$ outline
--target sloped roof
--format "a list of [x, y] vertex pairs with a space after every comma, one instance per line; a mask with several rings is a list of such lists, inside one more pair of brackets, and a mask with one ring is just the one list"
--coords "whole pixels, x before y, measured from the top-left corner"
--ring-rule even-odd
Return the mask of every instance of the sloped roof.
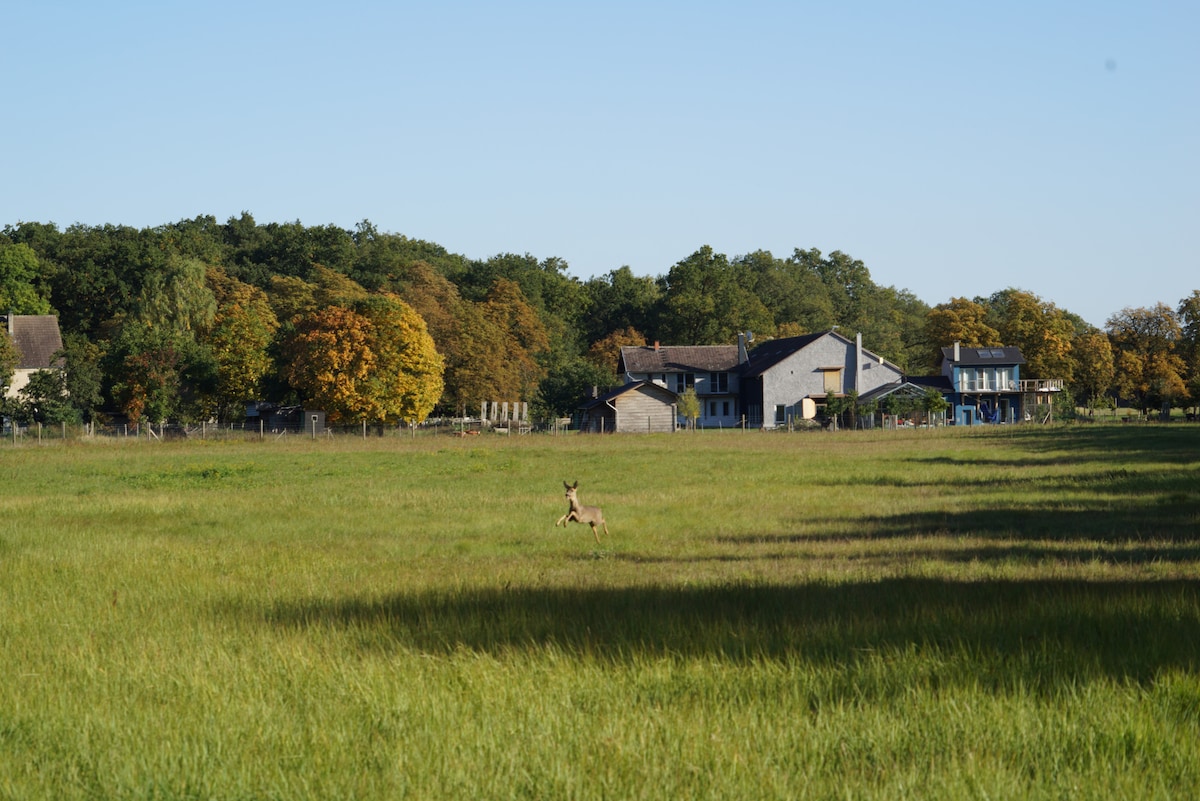
[[53, 315], [13, 315], [7, 321], [19, 358], [17, 369], [44, 369], [56, 365], [53, 354], [62, 349], [63, 345], [57, 317]]
[[639, 390], [644, 387], [661, 396], [664, 401], [668, 403], [673, 402], [677, 396], [674, 392], [648, 381], [637, 381], [616, 387], [602, 394], [595, 398], [589, 399], [579, 406], [580, 409], [591, 409], [628, 392]]
[[832, 331], [813, 334], [769, 340], [749, 351], [749, 362], [742, 367], [741, 374], [746, 377], [756, 377], [785, 359], [806, 347]]
[[1010, 364], [1026, 364], [1025, 360], [1019, 348], [1014, 346], [998, 347], [969, 347], [959, 346], [959, 359], [955, 361], [953, 347], [941, 347], [943, 361], [959, 365], [974, 366], [985, 366]]
[[738, 349], [736, 345], [710, 345], [702, 346], [624, 346], [621, 350], [621, 358], [625, 372], [634, 373], [695, 372], [721, 372], [734, 370], [738, 364]]
[[932, 388], [936, 389], [944, 395], [954, 392], [953, 386], [948, 378], [941, 376], [920, 376], [918, 377], [908, 377], [902, 380], [880, 386], [860, 396], [860, 400], [864, 401], [877, 400], [899, 392], [911, 396], [923, 395], [927, 389]]

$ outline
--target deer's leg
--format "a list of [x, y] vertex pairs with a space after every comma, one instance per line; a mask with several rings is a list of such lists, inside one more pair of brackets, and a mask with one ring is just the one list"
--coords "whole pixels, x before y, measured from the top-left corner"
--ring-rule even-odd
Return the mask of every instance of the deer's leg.
[[562, 524], [563, 527], [567, 526], [565, 522], [568, 515], [565, 514], [557, 520], [555, 524], [555, 528]]
[[598, 545], [601, 543], [600, 539], [598, 535], [596, 524], [594, 522], [590, 523], [591, 529]]
[[603, 525], [606, 536], [610, 536], [608, 531], [606, 522], [602, 521], [602, 525]]

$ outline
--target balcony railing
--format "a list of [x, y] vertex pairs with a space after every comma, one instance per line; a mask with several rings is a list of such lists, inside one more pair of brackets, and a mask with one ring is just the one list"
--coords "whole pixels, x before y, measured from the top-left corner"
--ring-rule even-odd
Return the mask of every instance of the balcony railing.
[[1039, 392], [1050, 392], [1063, 391], [1065, 382], [1064, 379], [1025, 379], [1020, 381], [1021, 387], [1021, 391], [1030, 393]]
[[959, 383], [959, 392], [1016, 392], [1021, 391], [1016, 381], [1000, 381], [988, 379], [974, 379], [960, 378]]

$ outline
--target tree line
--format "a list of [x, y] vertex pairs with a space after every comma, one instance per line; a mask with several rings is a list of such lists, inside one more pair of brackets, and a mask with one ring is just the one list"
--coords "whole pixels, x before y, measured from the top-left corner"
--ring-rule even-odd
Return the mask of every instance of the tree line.
[[[419, 422], [429, 416], [470, 414], [483, 401], [524, 400], [539, 418], [569, 414], [591, 388], [618, 384], [617, 358], [622, 345], [733, 343], [739, 331], [753, 331], [758, 341], [836, 328], [861, 334], [870, 348], [915, 376], [937, 372], [940, 348], [959, 340], [965, 346], [1017, 345], [1026, 356], [1028, 376], [1064, 379], [1077, 402], [1096, 409], [1121, 398], [1145, 410], [1195, 403], [1200, 397], [1200, 290], [1176, 304], [1117, 311], [1102, 330], [1028, 291], [1008, 287], [987, 298], [955, 298], [931, 307], [907, 290], [875, 284], [865, 263], [844, 253], [797, 249], [783, 258], [764, 250], [731, 257], [704, 246], [656, 276], [636, 276], [627, 265], [587, 280], [572, 277], [564, 260], [507, 253], [469, 260], [437, 244], [379, 230], [367, 220], [353, 228], [258, 222], [246, 212], [223, 223], [208, 215], [150, 228], [18, 222], [0, 229], [0, 312], [59, 315], [67, 372], [38, 375], [6, 414], [77, 422], [120, 413], [130, 420], [233, 421], [243, 416], [248, 399], [325, 409], [330, 422]], [[13, 345], [0, 336], [0, 385], [12, 375]]]

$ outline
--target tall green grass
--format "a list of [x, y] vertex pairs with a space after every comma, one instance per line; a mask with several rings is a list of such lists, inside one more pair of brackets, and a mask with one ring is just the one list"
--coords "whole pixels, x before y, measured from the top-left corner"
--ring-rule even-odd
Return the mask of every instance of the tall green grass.
[[[330, 798], [1187, 798], [1200, 791], [1200, 431], [1182, 426], [774, 435], [731, 433], [664, 436], [166, 443], [74, 442], [0, 447], [0, 798], [279, 799]], [[612, 533], [598, 548], [586, 526], [552, 527], [565, 508], [561, 481], [579, 479], [582, 501], [602, 505]]]

